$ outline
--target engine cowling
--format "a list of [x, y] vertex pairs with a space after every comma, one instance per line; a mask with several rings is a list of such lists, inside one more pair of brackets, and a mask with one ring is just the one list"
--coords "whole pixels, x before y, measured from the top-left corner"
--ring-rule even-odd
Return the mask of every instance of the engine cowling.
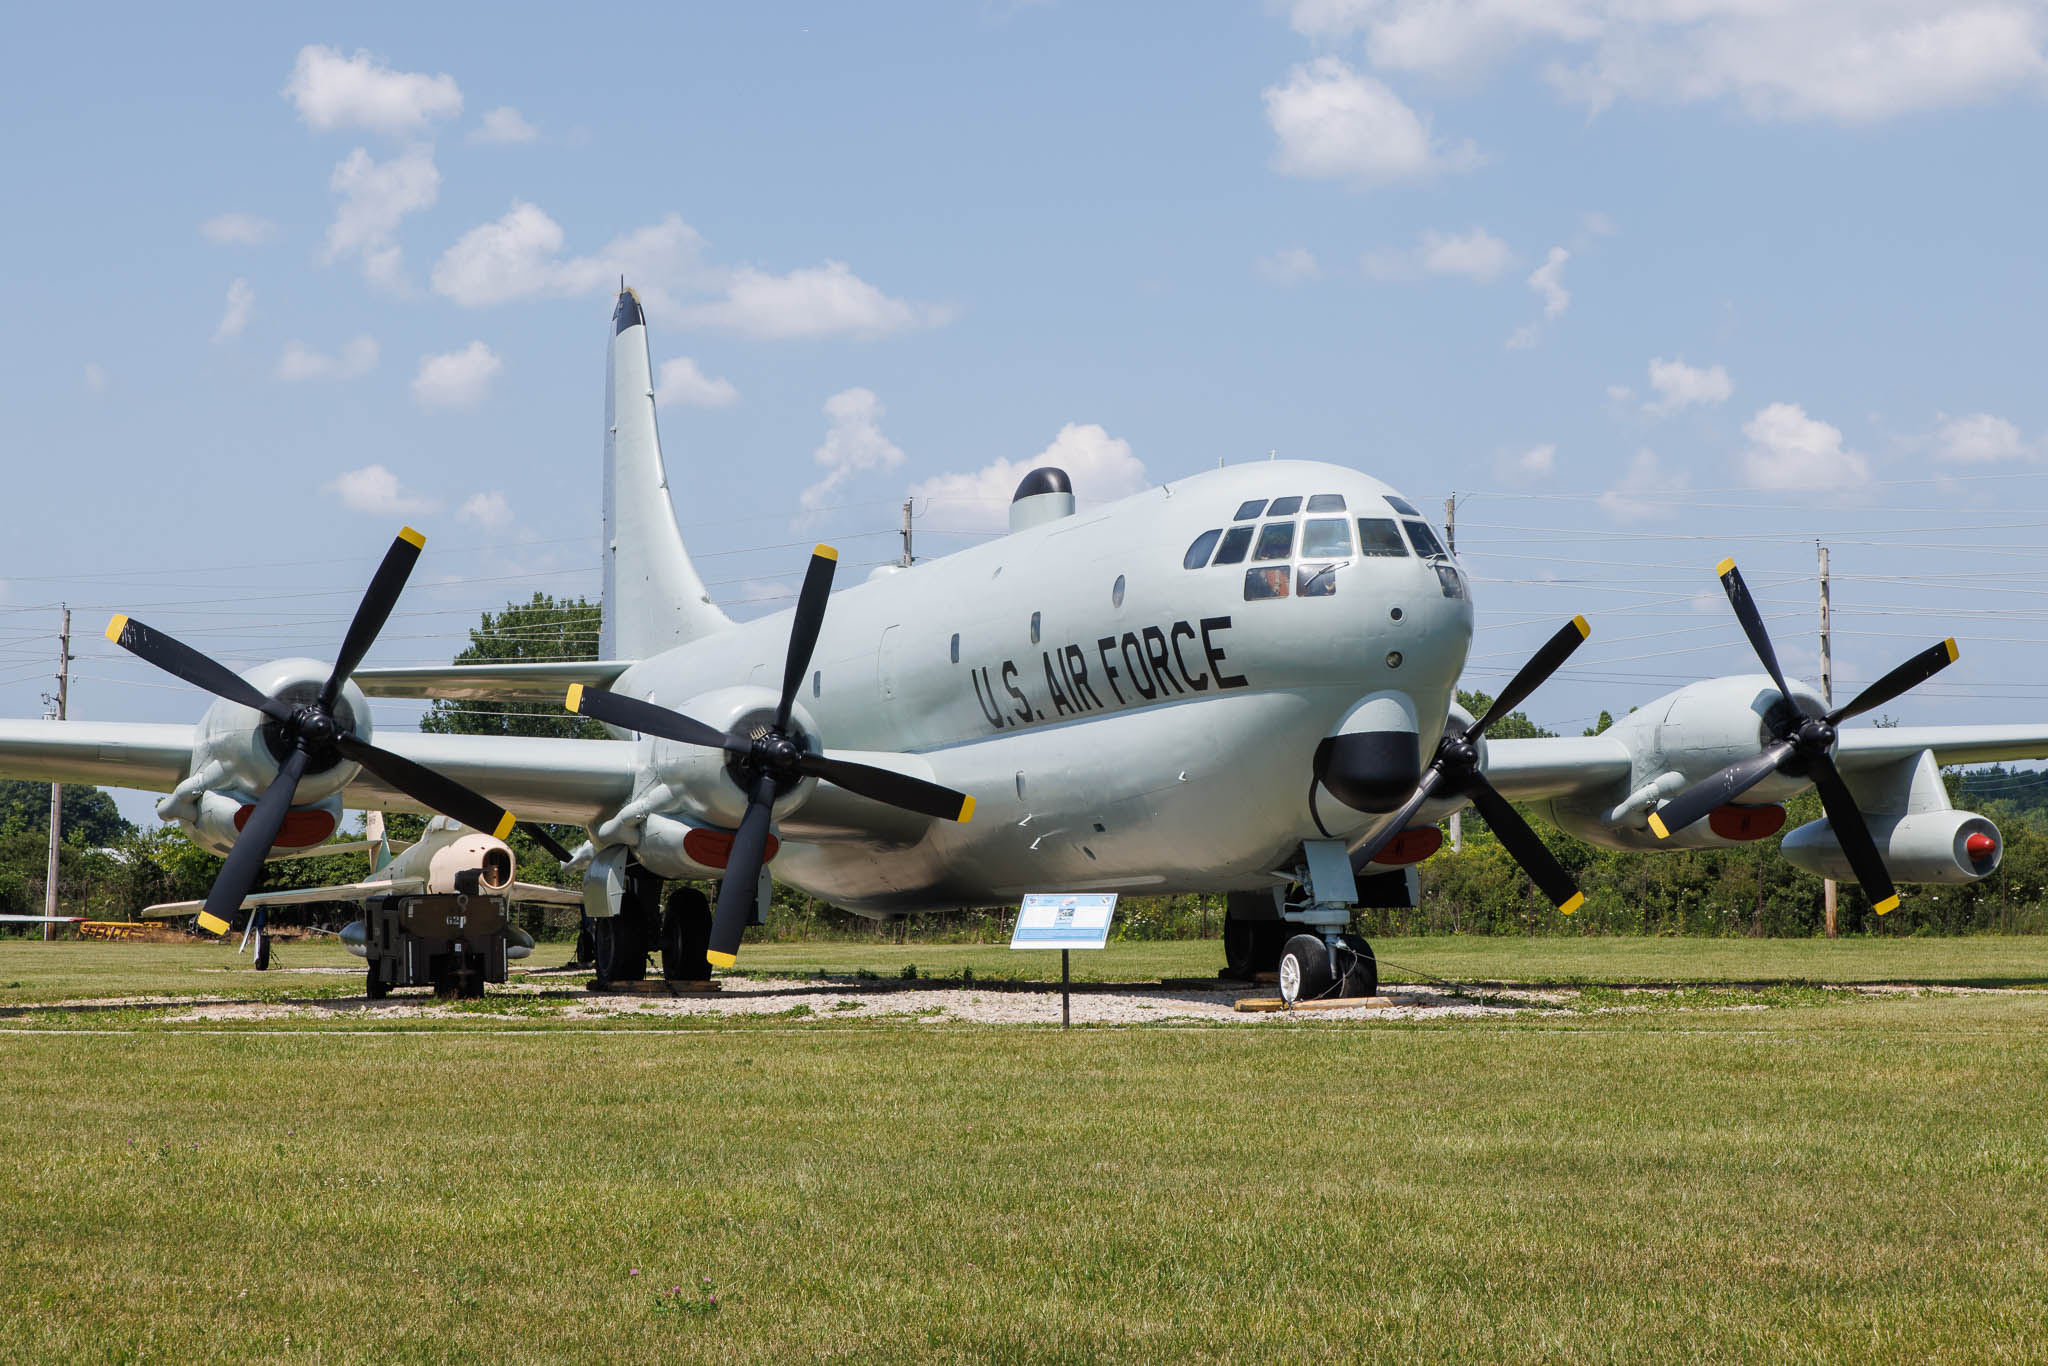
[[505, 843], [487, 835], [472, 833], [461, 836], [432, 854], [427, 871], [427, 892], [433, 894], [504, 895], [515, 880], [516, 861], [513, 852]]
[[[1866, 813], [1866, 823], [1892, 877], [1902, 883], [1964, 884], [1977, 881], [1995, 871], [2002, 859], [2003, 841], [1995, 825], [1985, 817], [1968, 811], [1939, 809], [1894, 817]], [[1789, 862], [1811, 873], [1848, 882], [1855, 877], [1830, 822], [1825, 819], [1802, 825], [1786, 836], [1780, 849]]]
[[[697, 821], [728, 829], [737, 828], [746, 809], [747, 797], [738, 759], [721, 751], [654, 738], [644, 742], [650, 747], [649, 766], [667, 797], [649, 810], [682, 812]], [[676, 710], [717, 729], [742, 735], [773, 722], [778, 695], [766, 688], [738, 686], [713, 690], [691, 698]], [[817, 723], [800, 703], [792, 706], [789, 729], [793, 738], [806, 753], [821, 753]], [[773, 809], [779, 820], [802, 805], [816, 789], [817, 779], [806, 776], [778, 792]]]

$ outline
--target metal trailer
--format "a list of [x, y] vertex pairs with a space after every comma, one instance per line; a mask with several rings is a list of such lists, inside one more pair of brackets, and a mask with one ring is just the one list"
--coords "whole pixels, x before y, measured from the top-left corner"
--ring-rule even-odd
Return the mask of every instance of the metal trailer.
[[392, 987], [431, 985], [438, 995], [470, 998], [482, 996], [485, 983], [505, 983], [510, 959], [524, 957], [532, 948], [532, 938], [509, 924], [509, 899], [499, 896], [453, 893], [376, 898], [365, 902], [360, 953], [367, 961], [366, 990], [372, 1000], [384, 997]]

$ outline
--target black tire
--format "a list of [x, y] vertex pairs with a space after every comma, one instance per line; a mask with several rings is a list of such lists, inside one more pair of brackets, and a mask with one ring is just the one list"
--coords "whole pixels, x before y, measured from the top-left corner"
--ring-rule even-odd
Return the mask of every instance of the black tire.
[[256, 936], [256, 944], [254, 956], [254, 968], [258, 971], [267, 971], [271, 965], [271, 948], [269, 936], [265, 933], [259, 931]]
[[1301, 1001], [1318, 999], [1330, 993], [1336, 983], [1329, 950], [1322, 939], [1314, 935], [1298, 934], [1286, 941], [1279, 963], [1280, 995], [1289, 1006]]
[[1226, 913], [1223, 928], [1223, 943], [1225, 955], [1225, 975], [1236, 979], [1250, 981], [1258, 970], [1256, 966], [1259, 942], [1259, 923], [1238, 918]]
[[1232, 893], [1227, 896], [1223, 935], [1226, 963], [1224, 976], [1251, 982], [1259, 973], [1276, 971], [1283, 946], [1293, 930], [1290, 924], [1271, 915], [1256, 916], [1243, 913], [1252, 905], [1270, 911], [1271, 897], [1263, 893]]
[[1364, 998], [1378, 995], [1378, 979], [1376, 957], [1370, 945], [1359, 935], [1347, 933], [1343, 938], [1343, 946], [1339, 954], [1342, 976], [1339, 986], [1339, 995], [1345, 998]]
[[374, 1001], [385, 999], [390, 991], [389, 984], [384, 981], [378, 964], [373, 962], [367, 967], [365, 991], [367, 998]]
[[592, 988], [603, 991], [610, 989], [614, 981], [611, 973], [614, 957], [613, 942], [616, 933], [618, 917], [595, 918], [589, 923], [593, 949], [590, 961], [593, 971]]
[[661, 928], [660, 946], [664, 979], [678, 981], [706, 981], [712, 977], [711, 966], [706, 956], [711, 931], [712, 913], [708, 898], [699, 890], [684, 885], [669, 896]]
[[596, 956], [595, 943], [590, 921], [586, 918], [577, 938], [570, 966], [589, 966], [595, 963]]

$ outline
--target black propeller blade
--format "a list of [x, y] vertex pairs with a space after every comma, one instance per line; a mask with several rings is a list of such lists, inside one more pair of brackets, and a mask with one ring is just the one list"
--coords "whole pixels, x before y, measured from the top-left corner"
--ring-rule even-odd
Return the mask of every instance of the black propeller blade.
[[731, 967], [753, 910], [777, 796], [805, 776], [819, 777], [865, 797], [933, 817], [963, 822], [972, 818], [974, 798], [931, 782], [878, 767], [806, 752], [788, 729], [797, 690], [808, 671], [825, 615], [838, 554], [831, 546], [819, 545], [811, 558], [791, 624], [783, 683], [773, 723], [750, 735], [725, 732], [673, 710], [596, 687], [575, 684], [566, 692], [565, 708], [617, 727], [736, 755], [747, 778], [748, 805], [730, 847], [706, 957], [716, 967]]
[[1774, 738], [1759, 754], [1737, 760], [1687, 789], [1649, 816], [1649, 825], [1661, 840], [1687, 827], [1776, 773], [1813, 781], [1835, 836], [1877, 914], [1883, 915], [1899, 905], [1896, 889], [1858, 805], [1831, 758], [1840, 723], [1883, 705], [1947, 667], [1959, 657], [1954, 639], [1947, 639], [1916, 654], [1867, 687], [1847, 704], [1820, 716], [1806, 715], [1795, 706], [1755, 602], [1732, 558], [1726, 558], [1716, 570], [1745, 633], [1780, 693], [1780, 703], [1769, 708], [1765, 720]]
[[1493, 723], [1511, 713], [1569, 658], [1591, 633], [1582, 615], [1564, 626], [1525, 664], [1482, 716], [1462, 734], [1445, 734], [1410, 797], [1388, 822], [1350, 857], [1355, 870], [1370, 863], [1433, 796], [1464, 797], [1476, 807], [1513, 858], [1562, 913], [1572, 914], [1585, 900], [1571, 876], [1509, 802], [1487, 780], [1479, 768], [1477, 743]]
[[265, 695], [237, 674], [181, 642], [121, 614], [111, 620], [106, 634], [114, 643], [182, 679], [227, 700], [255, 709], [281, 728], [292, 747], [248, 817], [208, 895], [198, 923], [210, 933], [224, 934], [231, 928], [228, 918], [255, 886], [304, 775], [349, 760], [430, 808], [502, 839], [515, 824], [511, 813], [461, 784], [394, 753], [360, 740], [335, 714], [342, 689], [388, 619], [423, 548], [423, 535], [407, 526], [396, 537], [360, 603], [331, 673], [313, 702], [297, 706]]
[[523, 831], [546, 852], [560, 863], [566, 865], [572, 861], [573, 854], [558, 842], [543, 826], [533, 822], [519, 822], [517, 828]]

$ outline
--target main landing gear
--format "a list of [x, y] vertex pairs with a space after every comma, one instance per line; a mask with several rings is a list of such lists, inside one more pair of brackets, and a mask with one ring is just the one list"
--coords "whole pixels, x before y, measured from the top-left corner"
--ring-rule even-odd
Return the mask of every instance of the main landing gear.
[[617, 915], [589, 920], [595, 988], [603, 991], [618, 983], [647, 980], [650, 954], [660, 952], [662, 978], [672, 981], [708, 982], [712, 970], [706, 956], [713, 918], [708, 898], [694, 887], [678, 886], [662, 903], [660, 878], [637, 862], [626, 865], [624, 897]]
[[1275, 973], [1283, 1000], [1290, 1004], [1313, 999], [1368, 997], [1378, 994], [1377, 960], [1367, 940], [1346, 928], [1359, 904], [1411, 903], [1406, 874], [1392, 874], [1359, 881], [1352, 876], [1345, 847], [1338, 841], [1309, 841], [1303, 846], [1304, 865], [1297, 870], [1297, 886], [1284, 896], [1261, 892], [1230, 893], [1227, 899], [1224, 927], [1225, 976], [1250, 981], [1267, 972]]

